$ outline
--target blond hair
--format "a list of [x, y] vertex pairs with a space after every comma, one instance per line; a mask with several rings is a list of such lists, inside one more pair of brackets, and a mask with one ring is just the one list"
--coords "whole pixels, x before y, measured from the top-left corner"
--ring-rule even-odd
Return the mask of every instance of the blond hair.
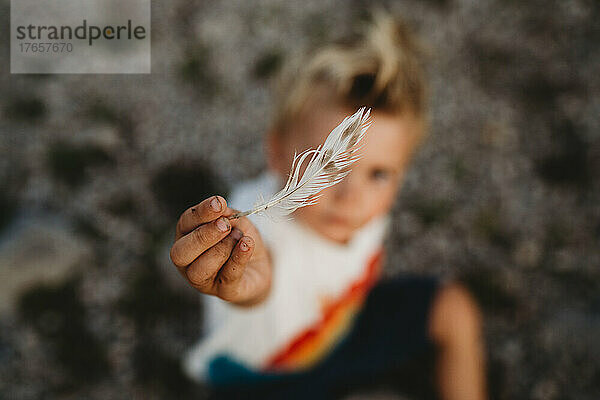
[[365, 105], [374, 109], [394, 114], [409, 112], [426, 122], [426, 88], [424, 76], [420, 63], [422, 52], [406, 25], [399, 19], [380, 9], [376, 9], [371, 14], [371, 22], [360, 31], [349, 35], [311, 52], [304, 52], [292, 59], [283, 69], [276, 84], [275, 93], [275, 106], [272, 131], [283, 134], [287, 131], [289, 126], [300, 116], [306, 105], [312, 103], [317, 95], [322, 102], [324, 94], [330, 100], [347, 107], [356, 108]]

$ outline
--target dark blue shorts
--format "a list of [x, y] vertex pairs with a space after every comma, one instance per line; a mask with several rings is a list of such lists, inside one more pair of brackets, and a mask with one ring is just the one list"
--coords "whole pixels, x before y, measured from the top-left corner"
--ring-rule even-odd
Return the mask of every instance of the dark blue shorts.
[[440, 282], [430, 277], [408, 277], [404, 276], [382, 280], [376, 283], [370, 291], [363, 307], [354, 321], [348, 334], [315, 366], [308, 370], [292, 373], [258, 373], [226, 357], [215, 359], [211, 365], [211, 374], [217, 378], [212, 387], [214, 399], [308, 399], [313, 400], [342, 398], [352, 393], [380, 389], [391, 391], [418, 399], [435, 399], [434, 376], [435, 347], [428, 336], [427, 323], [431, 303]]

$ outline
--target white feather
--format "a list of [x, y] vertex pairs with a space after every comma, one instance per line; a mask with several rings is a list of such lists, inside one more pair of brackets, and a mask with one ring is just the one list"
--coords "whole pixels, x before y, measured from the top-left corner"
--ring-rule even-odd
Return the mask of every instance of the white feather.
[[[274, 195], [267, 201], [263, 201], [262, 194], [252, 209], [234, 214], [229, 219], [237, 218], [256, 213], [276, 220], [290, 214], [298, 208], [317, 203], [322, 194], [317, 194], [322, 190], [338, 183], [350, 172], [349, 167], [361, 157], [356, 152], [364, 145], [360, 143], [372, 122], [369, 120], [370, 110], [362, 107], [354, 114], [346, 118], [335, 128], [330, 133], [323, 144], [316, 149], [308, 149], [299, 154], [295, 153], [290, 173], [284, 188]], [[301, 167], [308, 158], [309, 162], [304, 172], [300, 177]]]

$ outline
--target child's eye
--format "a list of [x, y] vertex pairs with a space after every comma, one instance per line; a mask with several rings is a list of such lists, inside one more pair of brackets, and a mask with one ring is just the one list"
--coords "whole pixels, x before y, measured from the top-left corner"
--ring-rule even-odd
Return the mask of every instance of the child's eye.
[[371, 179], [378, 180], [383, 180], [388, 178], [391, 176], [391, 172], [385, 169], [380, 168], [376, 168], [372, 170], [370, 175]]

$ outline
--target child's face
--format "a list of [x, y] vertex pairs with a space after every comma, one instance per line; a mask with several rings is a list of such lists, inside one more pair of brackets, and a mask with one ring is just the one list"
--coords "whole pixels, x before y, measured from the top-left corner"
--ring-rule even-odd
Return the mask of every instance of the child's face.
[[[323, 236], [339, 243], [347, 243], [354, 233], [373, 218], [386, 213], [392, 206], [408, 165], [411, 156], [416, 147], [423, 125], [409, 114], [398, 116], [374, 111], [370, 114], [373, 122], [365, 135], [363, 147], [359, 151], [362, 157], [352, 165], [352, 171], [339, 183], [323, 190], [318, 204], [300, 208], [292, 215], [306, 224]], [[329, 133], [347, 116], [356, 111], [339, 107], [316, 107], [303, 122], [292, 127], [290, 132], [282, 139], [271, 137], [268, 150], [270, 167], [278, 172], [286, 180], [289, 173], [295, 149], [298, 153], [307, 148], [315, 148], [324, 142]], [[309, 162], [305, 161], [303, 168]]]

